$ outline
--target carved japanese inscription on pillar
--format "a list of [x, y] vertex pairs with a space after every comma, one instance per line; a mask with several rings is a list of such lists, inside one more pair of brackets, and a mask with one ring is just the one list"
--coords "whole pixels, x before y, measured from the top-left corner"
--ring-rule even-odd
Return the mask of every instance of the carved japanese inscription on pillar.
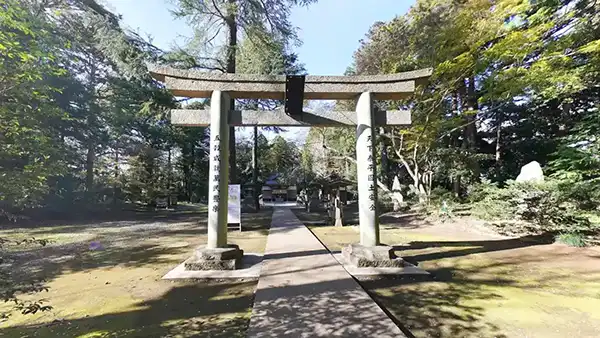
[[211, 155], [211, 162], [212, 171], [211, 169], [212, 187], [211, 196], [212, 208], [211, 206], [212, 211], [217, 212], [219, 211], [219, 205], [220, 199], [219, 190], [220, 174], [219, 176], [220, 169], [220, 165], [221, 161], [220, 156], [221, 147], [219, 135], [215, 135], [211, 141], [212, 148]]
[[367, 166], [368, 173], [367, 177], [367, 181], [369, 193], [369, 202], [370, 200], [369, 209], [371, 211], [376, 211], [376, 190], [375, 179], [376, 181], [375, 172], [375, 160], [372, 154], [373, 150], [372, 143], [373, 145], [372, 135], [367, 135], [367, 143], [368, 143], [367, 147], [369, 150], [369, 154], [367, 160], [368, 165]]
[[228, 103], [227, 95], [215, 91], [211, 101], [210, 149], [209, 178], [208, 176], [209, 190], [208, 246], [213, 248], [222, 247], [227, 244], [226, 240], [227, 234], [227, 218], [228, 164], [228, 133], [229, 127], [227, 123]]

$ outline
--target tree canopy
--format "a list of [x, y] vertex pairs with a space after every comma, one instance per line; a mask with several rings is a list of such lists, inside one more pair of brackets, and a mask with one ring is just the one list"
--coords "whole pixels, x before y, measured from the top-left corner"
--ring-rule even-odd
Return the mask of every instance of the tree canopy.
[[[534, 161], [540, 162], [549, 180], [558, 180], [565, 194], [556, 204], [570, 201], [597, 210], [600, 201], [598, 135], [598, 120], [600, 103], [598, 99], [598, 58], [600, 54], [600, 24], [597, 14], [600, 7], [596, 1], [460, 0], [417, 0], [408, 12], [389, 21], [374, 23], [358, 46], [348, 75], [388, 74], [428, 67], [434, 67], [434, 73], [428, 85], [421, 87], [413, 98], [399, 102], [379, 102], [380, 108], [411, 108], [413, 124], [408, 128], [381, 128], [378, 132], [379, 185], [389, 192], [393, 177], [397, 175], [404, 187], [402, 193], [423, 203], [430, 201], [437, 192], [449, 191], [454, 198], [465, 199], [482, 183], [491, 182], [502, 187], [511, 184], [524, 164]], [[310, 140], [318, 139], [325, 149], [331, 170], [338, 171], [348, 163], [353, 164], [353, 143], [347, 133], [314, 129], [309, 135]], [[312, 142], [307, 142], [304, 152], [314, 165], [317, 156]], [[341, 107], [349, 108], [347, 103], [337, 103]]]

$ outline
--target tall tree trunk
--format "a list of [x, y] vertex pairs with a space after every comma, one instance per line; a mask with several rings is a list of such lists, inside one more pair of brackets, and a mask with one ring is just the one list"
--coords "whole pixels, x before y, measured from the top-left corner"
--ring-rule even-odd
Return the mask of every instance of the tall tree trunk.
[[187, 180], [188, 184], [188, 188], [187, 192], [190, 203], [194, 203], [193, 194], [194, 186], [192, 177], [194, 176], [195, 164], [195, 146], [194, 144], [190, 144], [190, 160], [188, 163], [189, 167], [188, 172], [189, 174]]
[[[452, 186], [452, 191], [455, 197], [458, 197], [460, 193], [460, 177], [457, 175], [453, 176], [449, 176], [449, 180]], [[452, 115], [458, 115], [460, 102], [460, 92], [452, 94]], [[457, 142], [458, 138], [455, 132], [451, 132], [448, 136], [448, 148], [451, 150], [459, 147]], [[453, 160], [452, 160], [454, 165], [458, 164]]]
[[472, 149], [476, 148], [476, 135], [477, 131], [476, 126], [476, 117], [478, 106], [476, 94], [475, 89], [475, 82], [473, 77], [468, 79], [467, 95], [465, 102], [467, 111], [465, 117], [465, 124], [467, 124], [465, 127], [465, 139], [467, 142], [468, 149]]
[[93, 196], [95, 150], [95, 145], [94, 140], [95, 134], [94, 129], [96, 126], [96, 115], [98, 110], [95, 101], [96, 71], [96, 65], [92, 60], [90, 63], [90, 71], [89, 75], [90, 79], [89, 88], [90, 93], [93, 93], [91, 102], [89, 102], [89, 107], [88, 114], [86, 117], [86, 121], [88, 130], [87, 143], [86, 166], [86, 198], [89, 202]]
[[258, 173], [258, 127], [254, 125], [253, 130], [253, 143], [252, 154], [253, 180], [252, 178], [253, 186], [253, 196], [255, 203], [255, 207], [257, 211], [260, 210], [259, 194]]
[[119, 149], [118, 144], [115, 148], [115, 169], [114, 174], [113, 195], [113, 204], [116, 205], [117, 203], [119, 193], [118, 192], [119, 169]]
[[169, 207], [170, 207], [172, 203], [171, 198], [171, 182], [172, 178], [171, 176], [172, 172], [171, 163], [171, 146], [169, 146], [168, 151], [168, 160], [167, 167], [168, 165], [167, 180], [167, 192], [168, 196], [167, 203]]
[[496, 138], [495, 157], [496, 163], [499, 164], [501, 160], [501, 135], [503, 119], [502, 113], [498, 111], [497, 114], [496, 121], [497, 119], [496, 134]]
[[191, 144], [187, 143], [182, 146], [182, 166], [183, 178], [182, 176], [183, 181], [184, 193], [187, 198], [188, 201], [191, 202], [190, 197], [189, 199], [190, 181], [190, 176], [189, 155], [190, 151], [189, 150], [192, 146]]
[[460, 197], [461, 189], [461, 177], [459, 176], [453, 178], [453, 193], [455, 198], [459, 198]]
[[[468, 150], [473, 153], [477, 153], [477, 131], [476, 120], [478, 109], [478, 103], [475, 85], [475, 80], [473, 76], [468, 79], [468, 85], [466, 102], [467, 106], [467, 113], [465, 117], [465, 139]], [[481, 169], [480, 168], [479, 161], [471, 156], [470, 165], [475, 180], [479, 181]]]
[[[462, 115], [464, 121], [467, 121], [466, 113], [467, 101], [466, 85], [463, 78], [460, 84], [456, 93], [456, 110], [457, 115]], [[461, 148], [461, 152], [467, 149], [467, 145], [466, 128], [461, 131], [457, 131], [457, 136], [451, 136], [451, 142], [455, 148]], [[457, 198], [460, 196], [461, 188], [461, 182], [462, 178], [460, 174], [456, 174], [452, 179], [454, 197]], [[460, 160], [457, 160], [457, 166], [461, 165]], [[460, 140], [460, 135], [462, 132], [462, 143]]]
[[387, 145], [383, 136], [385, 133], [383, 126], [379, 131], [382, 136], [380, 139], [381, 139], [381, 174], [382, 180], [385, 185], [390, 186], [389, 167], [389, 161], [387, 149]]
[[[236, 20], [237, 0], [228, 0], [227, 24], [229, 33], [227, 56], [227, 73], [236, 73], [236, 59], [237, 37], [237, 25]], [[229, 133], [229, 181], [234, 184], [238, 183], [236, 160], [235, 128], [232, 126]], [[232, 99], [230, 105], [230, 109], [235, 109], [235, 100]]]
[[86, 159], [86, 191], [87, 199], [90, 201], [93, 195], [94, 173], [95, 149], [93, 141], [90, 139], [88, 142], [87, 152]]

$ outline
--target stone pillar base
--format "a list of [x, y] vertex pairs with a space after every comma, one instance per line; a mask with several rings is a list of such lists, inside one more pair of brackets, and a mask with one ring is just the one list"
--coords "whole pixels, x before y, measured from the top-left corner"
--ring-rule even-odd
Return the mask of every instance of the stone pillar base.
[[195, 250], [194, 254], [188, 259], [184, 263], [185, 270], [191, 271], [208, 270], [234, 270], [240, 268], [243, 255], [243, 251], [236, 245], [231, 244], [224, 248], [209, 248], [201, 247]]
[[405, 265], [403, 259], [396, 256], [392, 247], [386, 246], [364, 246], [360, 244], [350, 244], [342, 249], [342, 257], [348, 262], [357, 267], [404, 267]]

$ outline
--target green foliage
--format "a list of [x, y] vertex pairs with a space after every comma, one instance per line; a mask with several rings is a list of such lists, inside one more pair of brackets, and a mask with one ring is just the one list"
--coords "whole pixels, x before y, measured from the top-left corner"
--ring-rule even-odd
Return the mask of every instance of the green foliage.
[[455, 211], [461, 208], [461, 201], [457, 199], [453, 192], [441, 187], [435, 187], [431, 192], [427, 204], [423, 206], [427, 214], [434, 218], [438, 219], [443, 222], [454, 219], [456, 216]]
[[[303, 159], [306, 163], [310, 163], [310, 176], [319, 177], [328, 177], [335, 174], [349, 181], [356, 181], [356, 164], [354, 163], [356, 142], [356, 137], [355, 132], [346, 128], [334, 128], [312, 127], [309, 132], [302, 151], [303, 155]], [[329, 109], [327, 107], [316, 109]]]
[[499, 188], [497, 183], [490, 182], [489, 180], [483, 180], [481, 183], [472, 187], [469, 193], [470, 202], [474, 204], [473, 210], [475, 215], [485, 220], [501, 220], [512, 219], [514, 216], [511, 206], [510, 200], [512, 197], [512, 190]]
[[566, 193], [562, 188], [564, 183], [556, 181], [548, 181], [541, 183], [509, 182], [505, 188], [500, 188], [495, 184], [486, 181], [472, 189], [470, 196], [473, 207], [473, 213], [480, 218], [488, 220], [517, 221], [525, 222], [527, 224], [520, 224], [525, 232], [541, 233], [545, 232], [558, 233], [556, 232], [585, 233], [596, 230], [589, 218], [578, 209], [576, 203], [570, 198], [572, 193]]
[[[316, 2], [318, 0], [278, 0], [272, 1], [250, 0], [221, 0], [209, 1], [187, 0], [174, 0], [175, 8], [172, 12], [176, 17], [187, 19], [196, 29], [196, 35], [193, 43], [189, 46], [198, 50], [214, 43], [215, 38], [220, 31], [216, 29], [220, 23], [228, 24], [229, 17], [233, 16], [238, 29], [244, 33], [250, 40], [260, 40], [271, 35], [276, 40], [290, 40], [297, 42], [296, 31], [289, 19], [291, 6], [306, 6]], [[206, 50], [202, 52], [210, 52]]]
[[140, 150], [139, 154], [131, 158], [129, 162], [130, 168], [122, 177], [124, 189], [127, 199], [131, 201], [147, 204], [152, 204], [156, 198], [169, 196], [168, 181], [169, 170], [160, 164], [166, 162], [161, 157], [161, 153], [155, 149], [147, 147]]
[[295, 179], [295, 174], [299, 164], [299, 151], [295, 144], [287, 141], [282, 137], [278, 135], [271, 141], [269, 150], [265, 157], [265, 164], [271, 173], [276, 173], [280, 174], [283, 181], [286, 182], [290, 182]]
[[[34, 314], [38, 312], [50, 311], [52, 306], [46, 304], [46, 300], [42, 299], [35, 299], [33, 300], [23, 299], [23, 295], [33, 295], [49, 290], [44, 284], [45, 280], [35, 277], [27, 277], [10, 270], [14, 265], [10, 255], [4, 254], [0, 257], [0, 300], [13, 305], [6, 310], [0, 311], [0, 322], [4, 321], [10, 317], [14, 312], [19, 312], [23, 314]], [[10, 246], [21, 245], [34, 245], [45, 246], [48, 244], [48, 240], [29, 238], [17, 241], [8, 240], [0, 237], [0, 252], [7, 250]]]
[[44, 80], [51, 76], [61, 76], [63, 72], [56, 61], [59, 48], [51, 33], [56, 28], [50, 23], [35, 15], [32, 11], [13, 0], [1, 0], [0, 5], [0, 38], [0, 144], [0, 209], [17, 210], [24, 207], [32, 207], [37, 205], [44, 194], [48, 192], [47, 178], [65, 171], [62, 165], [63, 155], [57, 145], [60, 141], [58, 126], [64, 119], [64, 114], [52, 104], [51, 96], [59, 90]]
[[[563, 137], [549, 164], [549, 168], [552, 172], [552, 176], [565, 182], [561, 188], [582, 210], [600, 210], [600, 137], [600, 117], [599, 102], [590, 104], [586, 99], [583, 104], [578, 101], [572, 102], [586, 113], [580, 123], [576, 124], [569, 134]], [[597, 91], [592, 91], [589, 95]]]
[[[120, 181], [119, 176], [129, 156], [136, 153], [138, 148], [148, 146], [164, 152], [163, 144], [172, 144], [170, 128], [166, 123], [165, 111], [174, 106], [173, 97], [150, 78], [145, 65], [146, 61], [156, 59], [160, 51], [136, 35], [120, 28], [118, 18], [94, 1], [71, 1], [61, 0], [50, 2], [2, 0], [0, 6], [4, 9], [0, 14], [0, 44], [3, 51], [0, 55], [0, 164], [0, 208], [5, 216], [34, 208], [69, 209], [73, 204], [84, 201], [95, 203], [105, 200], [107, 195], [117, 197]], [[114, 193], [106, 193], [111, 187]]]
[[[240, 139], [236, 145], [236, 162], [242, 183], [248, 183], [252, 182], [253, 174], [252, 152], [253, 150], [253, 140], [248, 140]], [[269, 153], [270, 147], [269, 142], [263, 134], [259, 132], [256, 140], [258, 157], [256, 162], [258, 166], [258, 176], [257, 178], [259, 182], [264, 182], [272, 172], [272, 168], [267, 165], [266, 159]]]
[[[375, 23], [368, 32], [355, 53], [351, 72], [356, 75], [394, 73], [433, 66], [433, 74], [427, 86], [418, 87], [414, 97], [398, 102], [380, 102], [382, 109], [404, 108], [412, 110], [412, 126], [403, 129], [386, 128], [382, 142], [387, 149], [382, 153], [392, 165], [383, 181], [391, 182], [392, 176], [397, 175], [404, 186], [421, 196], [417, 203], [426, 203], [428, 187], [451, 190], [454, 196], [483, 195], [477, 198], [482, 217], [520, 220], [534, 223], [553, 231], [563, 222], [566, 228], [586, 228], [585, 222], [576, 217], [584, 212], [597, 214], [600, 201], [598, 136], [600, 131], [598, 88], [600, 23], [597, 18], [599, 4], [594, 1], [556, 1], [418, 0], [408, 12], [389, 21]], [[517, 176], [521, 167], [533, 160], [540, 162], [545, 172], [558, 181], [557, 186], [528, 191], [509, 184], [505, 190], [488, 184], [478, 185], [481, 180], [490, 180], [502, 187]], [[525, 210], [516, 211], [516, 204], [532, 209], [530, 216]]]
[[[270, 176], [274, 174], [279, 174], [278, 181], [286, 184], [294, 184], [296, 179], [301, 179], [300, 153], [297, 147], [293, 142], [287, 141], [282, 136], [277, 136], [270, 142], [261, 134], [258, 135], [258, 156], [257, 160], [258, 166], [258, 179], [263, 182]], [[241, 171], [242, 182], [252, 182], [252, 145], [250, 141], [241, 140], [237, 145], [237, 153], [238, 151], [237, 163]]]
[[556, 241], [570, 246], [577, 247], [586, 247], [585, 236], [579, 233], [563, 233], [565, 234], [560, 234], [555, 237]]

